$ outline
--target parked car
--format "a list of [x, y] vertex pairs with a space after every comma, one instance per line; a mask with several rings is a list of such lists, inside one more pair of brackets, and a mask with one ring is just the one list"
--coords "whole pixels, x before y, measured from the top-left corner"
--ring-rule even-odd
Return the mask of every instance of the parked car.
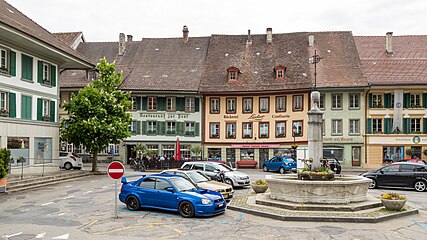
[[185, 162], [181, 167], [181, 169], [187, 170], [191, 169], [200, 171], [207, 175], [212, 179], [215, 179], [217, 175], [221, 172], [223, 172], [225, 177], [224, 182], [234, 187], [238, 187], [249, 186], [250, 182], [249, 175], [235, 170], [226, 165], [222, 163], [217, 162], [201, 161], [196, 161], [194, 162]]
[[119, 197], [120, 201], [126, 204], [127, 208], [132, 211], [136, 211], [142, 207], [147, 208], [152, 208], [172, 211], [177, 212], [183, 217], [206, 216], [219, 214], [224, 212], [226, 208], [226, 202], [220, 193], [211, 190], [203, 189], [199, 189], [194, 184], [182, 177], [174, 175], [164, 174], [152, 174], [154, 175], [145, 176], [135, 181], [128, 182], [126, 177], [122, 177], [122, 185]]
[[427, 167], [425, 164], [415, 163], [410, 163], [402, 162], [400, 163], [394, 163], [380, 168], [372, 172], [364, 173], [360, 175], [362, 176], [371, 179], [372, 181], [369, 188], [384, 187], [410, 188], [420, 192], [425, 191], [427, 187]]
[[269, 160], [263, 162], [263, 170], [264, 172], [273, 171], [278, 171], [282, 174], [283, 174], [287, 171], [296, 171], [296, 163], [292, 158], [288, 157], [279, 156], [275, 156]]
[[60, 162], [59, 167], [67, 170], [76, 169], [81, 169], [83, 165], [82, 160], [79, 156], [78, 154], [69, 152], [60, 152], [59, 155]]
[[221, 193], [224, 198], [224, 199], [229, 200], [234, 196], [234, 191], [232, 187], [228, 184], [212, 180], [206, 175], [205, 174], [195, 170], [185, 170], [175, 169], [171, 169], [169, 170], [165, 170], [160, 173], [164, 174], [168, 174], [181, 176], [188, 180], [199, 187], [200, 188], [208, 189], [217, 192]]
[[340, 162], [335, 158], [326, 158], [326, 165], [333, 171], [337, 174], [340, 174], [341, 172], [341, 168], [342, 170]]

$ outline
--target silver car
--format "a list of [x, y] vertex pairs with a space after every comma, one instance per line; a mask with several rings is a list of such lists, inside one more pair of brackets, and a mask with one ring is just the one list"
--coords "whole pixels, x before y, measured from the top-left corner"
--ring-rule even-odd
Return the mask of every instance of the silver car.
[[220, 172], [224, 172], [225, 178], [225, 183], [226, 183], [234, 187], [241, 187], [250, 185], [250, 180], [248, 174], [237, 171], [222, 163], [217, 162], [201, 161], [196, 161], [194, 162], [185, 162], [181, 167], [181, 169], [189, 169], [201, 171], [210, 177], [214, 179]]

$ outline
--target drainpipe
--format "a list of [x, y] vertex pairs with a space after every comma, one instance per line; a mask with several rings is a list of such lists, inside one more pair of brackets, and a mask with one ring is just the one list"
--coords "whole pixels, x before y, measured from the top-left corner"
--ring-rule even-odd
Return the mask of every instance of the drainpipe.
[[365, 127], [364, 142], [364, 146], [365, 164], [363, 165], [367, 164], [367, 121], [366, 123], [368, 110], [369, 105], [368, 100], [369, 102], [369, 94], [371, 86], [369, 84], [369, 87], [366, 93], [365, 94], [365, 125], [364, 123]]

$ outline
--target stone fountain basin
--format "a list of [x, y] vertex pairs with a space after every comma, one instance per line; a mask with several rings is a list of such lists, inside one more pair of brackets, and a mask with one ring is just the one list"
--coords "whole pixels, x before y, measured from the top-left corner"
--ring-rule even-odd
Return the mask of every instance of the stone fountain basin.
[[359, 176], [343, 175], [335, 175], [335, 179], [331, 181], [298, 180], [297, 174], [290, 174], [286, 175], [269, 175], [265, 177], [271, 192], [270, 199], [301, 203], [330, 204], [347, 204], [349, 203], [366, 201], [368, 188], [371, 180], [367, 178]]

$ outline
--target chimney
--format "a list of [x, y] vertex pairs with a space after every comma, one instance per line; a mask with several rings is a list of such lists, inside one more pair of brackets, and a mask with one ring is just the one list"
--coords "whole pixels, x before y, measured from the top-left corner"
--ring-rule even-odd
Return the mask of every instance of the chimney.
[[268, 44], [272, 44], [273, 37], [272, 34], [272, 28], [267, 28], [266, 43]]
[[186, 44], [188, 43], [189, 39], [189, 31], [186, 25], [184, 25], [183, 28], [183, 43]]
[[392, 40], [392, 36], [393, 32], [387, 32], [386, 35], [386, 50], [387, 54], [391, 54], [393, 53]]
[[314, 46], [314, 39], [315, 39], [313, 34], [310, 34], [308, 37], [309, 45], [310, 47]]
[[123, 55], [125, 51], [125, 35], [124, 33], [120, 33], [119, 36], [119, 53], [117, 54], [122, 55]]
[[133, 36], [131, 35], [127, 35], [127, 42], [132, 42], [133, 40]]
[[251, 31], [249, 28], [248, 33], [248, 37], [246, 43], [246, 45], [252, 45]]

